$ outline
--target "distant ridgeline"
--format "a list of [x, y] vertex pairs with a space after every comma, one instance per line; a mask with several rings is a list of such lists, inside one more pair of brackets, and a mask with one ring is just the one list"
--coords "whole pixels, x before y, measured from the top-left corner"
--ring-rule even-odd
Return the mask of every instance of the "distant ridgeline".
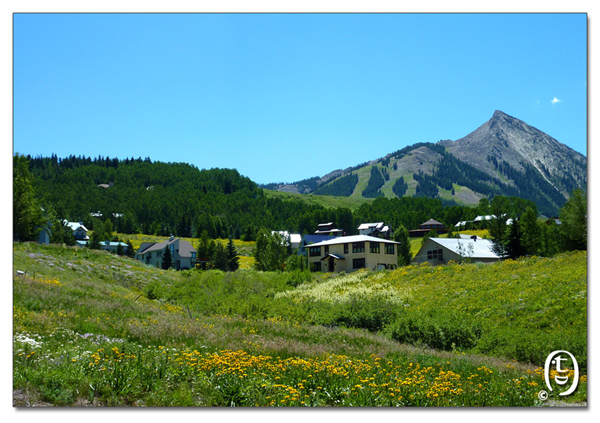
[[[459, 221], [472, 220], [479, 214], [477, 208], [464, 206], [437, 198], [378, 198], [352, 211], [347, 208], [329, 208], [297, 200], [268, 197], [257, 184], [232, 169], [202, 169], [183, 163], [154, 162], [147, 158], [118, 160], [105, 157], [92, 158], [71, 156], [63, 159], [52, 157], [28, 157], [35, 192], [41, 204], [50, 204], [59, 218], [82, 222], [93, 231], [94, 221], [110, 219], [116, 232], [198, 237], [205, 229], [212, 238], [225, 238], [229, 236], [251, 240], [261, 227], [271, 230], [285, 230], [298, 233], [313, 233], [320, 222], [333, 222], [349, 234], [355, 234], [360, 223], [383, 220], [396, 228], [402, 225], [410, 229], [431, 218], [452, 226]], [[356, 183], [356, 177], [346, 175], [327, 187], [337, 187], [346, 194]], [[519, 211], [535, 204], [515, 198], [512, 203]], [[382, 171], [378, 170], [382, 179], [386, 179]], [[369, 190], [380, 189], [374, 184]]]
[[[531, 165], [523, 164], [524, 172], [514, 168], [506, 161], [498, 162], [495, 157], [488, 155], [487, 159], [504, 178], [506, 182], [460, 160], [448, 153], [442, 145], [430, 143], [419, 143], [404, 148], [372, 163], [360, 165], [370, 169], [366, 188], [358, 194], [365, 198], [375, 198], [380, 196], [399, 197], [407, 195], [409, 186], [408, 181], [413, 181], [413, 197], [441, 198], [451, 201], [452, 197], [440, 196], [440, 189], [448, 190], [454, 197], [457, 189], [466, 188], [475, 193], [481, 194], [477, 199], [484, 197], [492, 198], [497, 195], [519, 197], [533, 201], [540, 212], [549, 216], [557, 214], [559, 209], [566, 201], [565, 196], [547, 181], [540, 172]], [[356, 188], [359, 182], [359, 177], [355, 171], [361, 167], [354, 167], [343, 171], [342, 176], [321, 182], [317, 177], [287, 185], [301, 187], [301, 192], [318, 195], [349, 196], [356, 195]], [[412, 174], [391, 178], [389, 174], [395, 174], [398, 169], [398, 161], [410, 157], [411, 151], [428, 149], [437, 160], [429, 171], [420, 169]], [[568, 173], [562, 177], [564, 185], [571, 190], [581, 187]], [[286, 184], [268, 184], [261, 187], [268, 189], [279, 189]], [[386, 195], [382, 188], [391, 179], [391, 195]]]
[[587, 158], [535, 128], [500, 111], [496, 111], [491, 119], [475, 131], [456, 141], [443, 140], [436, 143], [419, 143], [406, 147], [380, 158], [346, 169], [334, 171], [322, 178], [317, 177], [289, 184], [269, 184], [266, 188], [297, 193], [372, 198], [382, 196], [390, 198], [407, 196], [414, 197], [440, 198], [444, 201], [475, 205], [484, 197], [490, 200], [495, 196], [514, 196], [533, 201], [537, 206], [539, 212], [548, 216], [555, 216], [575, 189], [587, 189]]

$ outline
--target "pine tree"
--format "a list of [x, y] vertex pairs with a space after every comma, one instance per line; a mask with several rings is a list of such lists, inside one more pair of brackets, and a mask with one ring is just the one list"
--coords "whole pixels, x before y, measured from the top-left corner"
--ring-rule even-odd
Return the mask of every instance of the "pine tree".
[[172, 256], [170, 251], [170, 247], [167, 243], [167, 245], [163, 253], [162, 262], [162, 269], [166, 270], [171, 268], [173, 264], [172, 261]]
[[218, 242], [211, 260], [212, 267], [224, 271], [228, 271], [228, 260], [227, 251], [223, 245], [219, 242]]
[[90, 238], [89, 247], [91, 249], [101, 249], [101, 242], [105, 240], [105, 228], [103, 223], [99, 220], [94, 223], [94, 229]]
[[528, 208], [521, 217], [520, 223], [522, 231], [522, 237], [521, 241], [523, 253], [527, 255], [534, 255], [539, 253], [541, 240], [541, 231], [540, 226], [537, 221], [537, 214], [533, 208]]
[[515, 259], [523, 255], [522, 236], [521, 224], [518, 219], [513, 219], [512, 224], [508, 225], [505, 237], [505, 241], [504, 245], [507, 258]]
[[412, 257], [410, 249], [410, 243], [408, 231], [405, 226], [400, 226], [400, 228], [395, 231], [394, 238], [395, 241], [401, 243], [398, 247], [398, 265], [402, 266], [406, 266], [410, 264]]
[[587, 250], [587, 196], [583, 191], [578, 189], [573, 192], [570, 198], [560, 211], [560, 222], [561, 220], [560, 230], [564, 250]]
[[236, 271], [239, 267], [239, 260], [238, 258], [236, 249], [232, 238], [230, 237], [228, 241], [227, 250], [227, 270], [230, 271]]
[[134, 257], [135, 254], [133, 245], [131, 241], [131, 240], [128, 239], [126, 242], [127, 246], [127, 251], [126, 255], [129, 257]]

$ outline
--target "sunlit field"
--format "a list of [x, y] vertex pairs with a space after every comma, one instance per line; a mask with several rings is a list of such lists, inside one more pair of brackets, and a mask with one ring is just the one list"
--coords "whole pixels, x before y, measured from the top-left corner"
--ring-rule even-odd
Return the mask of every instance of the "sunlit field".
[[[15, 243], [14, 247], [13, 378], [16, 405], [179, 406], [249, 406], [270, 407], [353, 406], [542, 406], [548, 404], [537, 397], [544, 385], [542, 364], [548, 348], [562, 347], [576, 354], [582, 369], [577, 392], [565, 400], [552, 393], [548, 401], [587, 401], [586, 324], [586, 253], [568, 253], [551, 259], [531, 258], [488, 265], [411, 266], [394, 271], [360, 272], [345, 275], [274, 272], [166, 271], [145, 266], [133, 260], [87, 249]], [[551, 330], [558, 315], [562, 330]]]

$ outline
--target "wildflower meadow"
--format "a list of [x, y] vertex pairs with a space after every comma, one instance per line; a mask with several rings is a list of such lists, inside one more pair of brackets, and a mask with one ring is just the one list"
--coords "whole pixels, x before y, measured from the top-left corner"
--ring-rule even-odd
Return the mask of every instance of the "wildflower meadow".
[[[14, 247], [13, 320], [13, 387], [16, 405], [101, 406], [354, 407], [535, 407], [555, 403], [584, 403], [587, 399], [586, 253], [569, 253], [548, 259], [533, 257], [490, 265], [454, 264], [442, 267], [411, 266], [393, 271], [361, 271], [346, 275], [290, 275], [283, 272], [240, 270], [234, 273], [192, 271], [180, 272], [151, 269], [135, 261], [104, 252], [67, 247], [15, 243]], [[567, 349], [577, 356], [581, 366], [576, 393], [565, 399], [552, 392], [547, 400], [539, 398], [544, 386], [543, 366], [547, 348]]]

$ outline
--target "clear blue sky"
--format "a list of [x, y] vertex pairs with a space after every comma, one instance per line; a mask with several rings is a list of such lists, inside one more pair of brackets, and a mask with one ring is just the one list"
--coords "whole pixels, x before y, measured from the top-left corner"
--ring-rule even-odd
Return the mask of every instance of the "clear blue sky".
[[583, 14], [222, 14], [65, 14], [15, 14], [14, 19], [14, 120], [13, 149], [17, 153], [47, 156], [51, 154], [119, 157], [150, 157], [153, 161], [188, 162], [200, 168], [231, 167], [259, 183], [296, 181], [375, 159], [411, 144], [461, 138], [491, 118], [495, 110], [501, 110], [541, 130], [587, 156], [587, 16]]

